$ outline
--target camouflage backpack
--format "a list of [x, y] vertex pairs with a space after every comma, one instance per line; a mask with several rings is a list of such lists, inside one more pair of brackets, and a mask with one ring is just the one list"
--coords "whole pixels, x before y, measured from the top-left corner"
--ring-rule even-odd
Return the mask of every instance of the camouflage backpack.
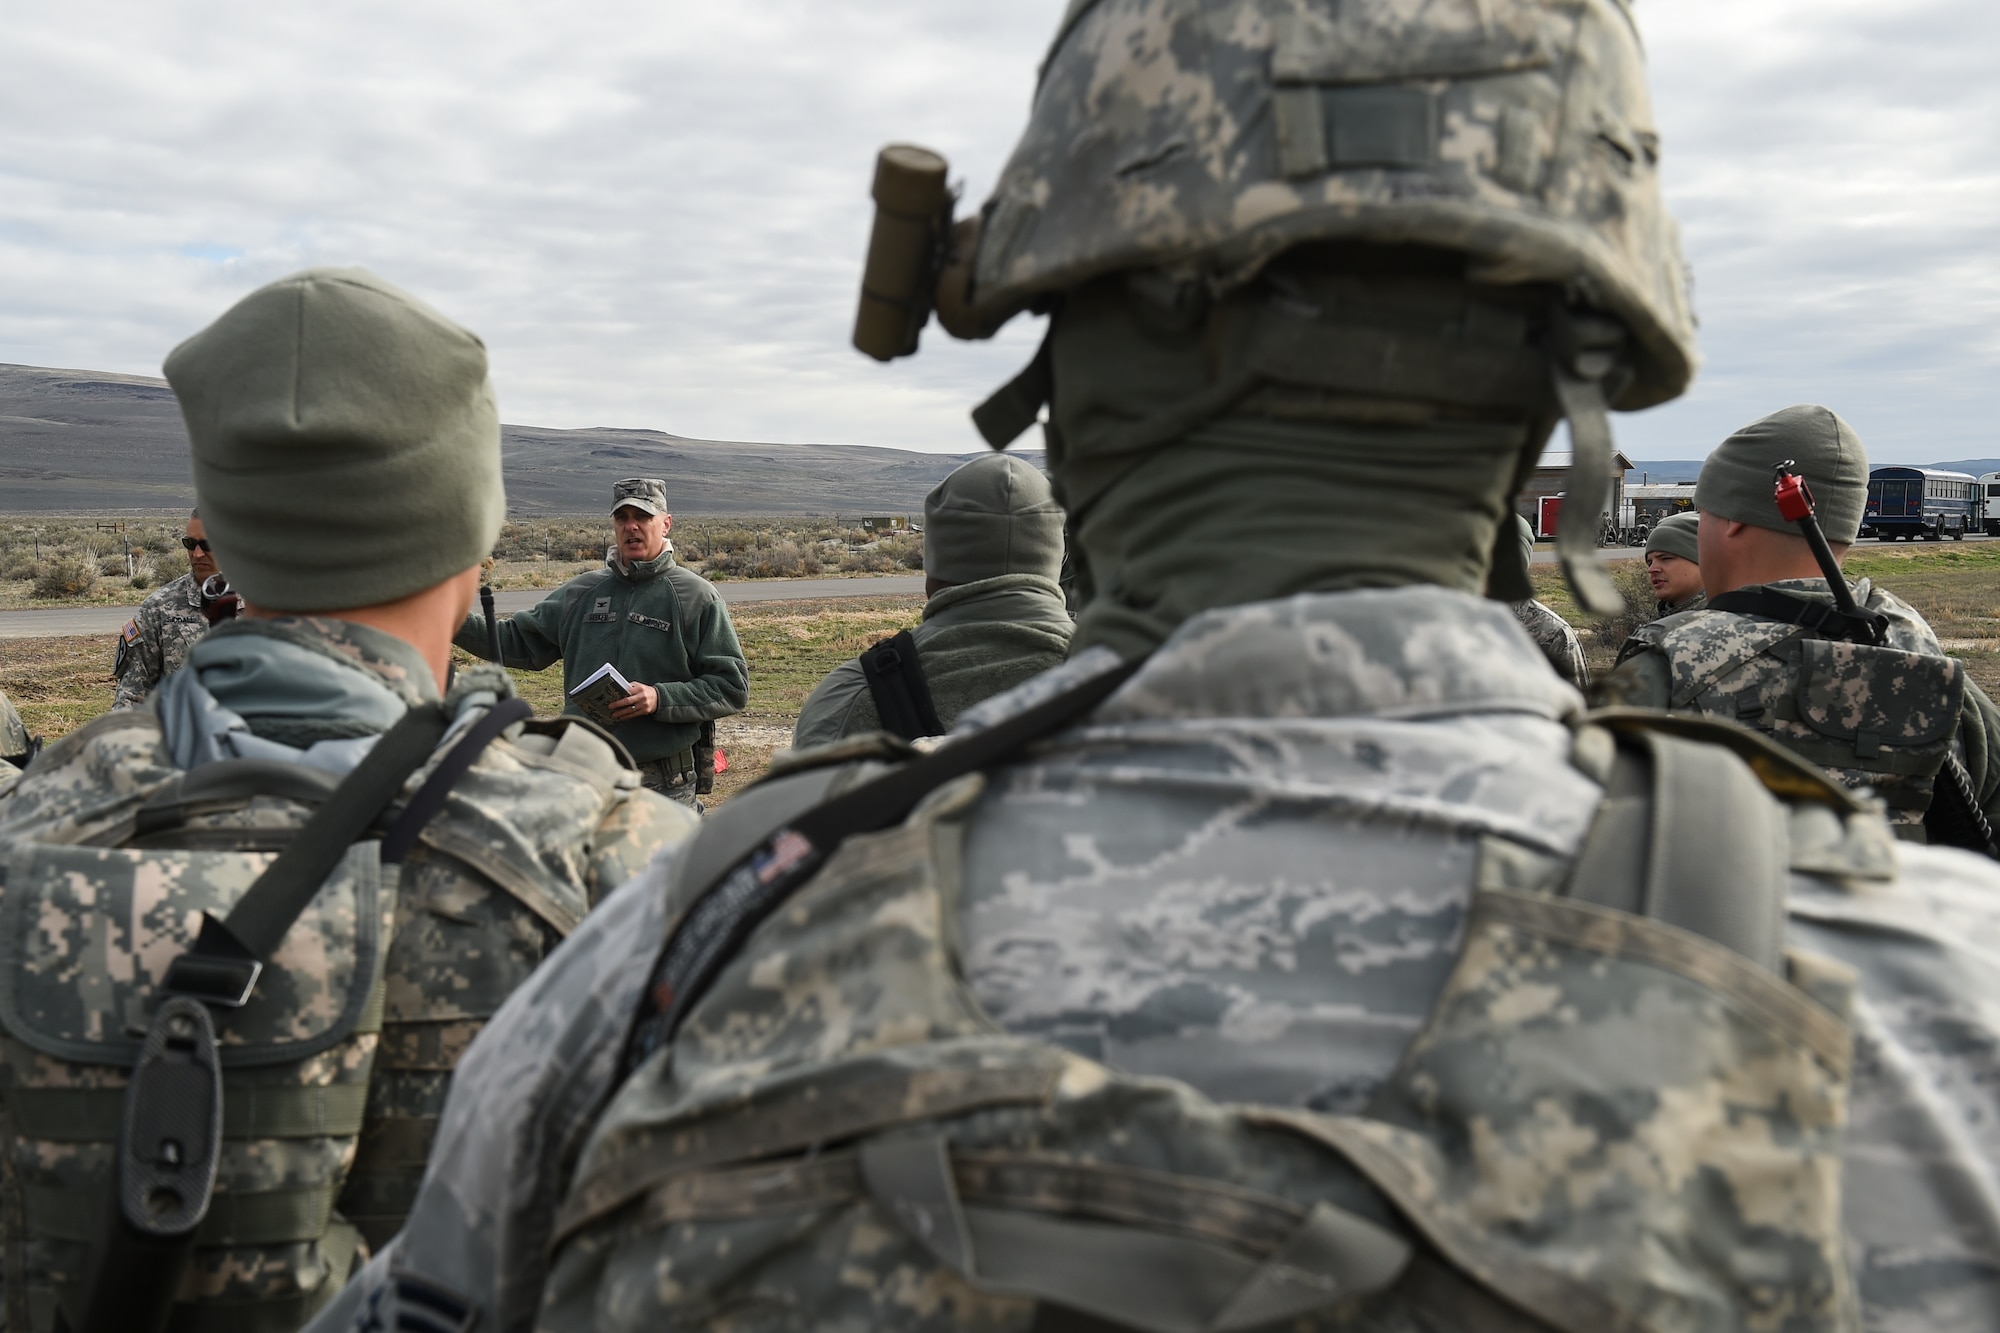
[[1620, 661], [1654, 649], [1653, 670], [1665, 670], [1667, 707], [1735, 722], [1771, 737], [1789, 750], [1830, 771], [1848, 787], [1872, 787], [1899, 828], [1913, 829], [1931, 806], [1936, 779], [1952, 753], [1966, 687], [1963, 664], [1943, 654], [1903, 607], [1869, 588], [1864, 579], [1856, 588], [1865, 607], [1895, 610], [1889, 642], [1880, 645], [1828, 637], [1803, 624], [1728, 611], [1734, 592], [1702, 611], [1681, 613], [1636, 630]]
[[[969, 737], [894, 769], [823, 768], [785, 775], [739, 796], [684, 853], [669, 884], [669, 932], [619, 1085], [592, 1133], [561, 1209], [538, 1328], [554, 1333], [674, 1328], [1139, 1329], [1168, 1333], [1259, 1328], [1849, 1330], [1856, 1316], [1842, 1250], [1839, 1149], [1848, 1070], [1850, 976], [1836, 964], [1782, 949], [1783, 897], [1792, 868], [1866, 879], [1892, 874], [1890, 844], [1876, 811], [1776, 747], [1732, 726], [1630, 712], [1600, 715], [1576, 732], [1575, 761], [1609, 793], [1575, 862], [1567, 866], [1489, 836], [1459, 963], [1420, 1034], [1363, 1116], [1213, 1102], [1174, 1080], [1134, 1077], [996, 1027], [967, 992], [957, 960], [955, 901], [963, 819], [982, 789]], [[918, 801], [905, 820], [826, 846], [817, 811], [859, 814], [871, 800]]]
[[[271, 760], [226, 759], [183, 771], [163, 762], [152, 711], [112, 713], [65, 740], [59, 762], [96, 747], [114, 763], [110, 826], [85, 835], [66, 825], [0, 844], [0, 1142], [3, 1146], [6, 1326], [27, 1333], [67, 1327], [288, 1332], [301, 1326], [343, 1284], [364, 1237], [351, 1216], [393, 1183], [352, 1174], [385, 1013], [384, 960], [398, 919], [400, 863], [485, 745], [530, 712], [523, 701], [505, 698], [489, 708], [469, 699], [454, 717], [444, 704], [411, 709], [345, 780], [319, 767]], [[178, 1030], [182, 1060], [149, 1084]], [[401, 797], [406, 777], [429, 768], [415, 795]], [[219, 1087], [202, 1092], [203, 1068], [219, 1071]], [[212, 1030], [207, 1057], [193, 1030]], [[376, 1174], [397, 1168], [378, 1150]]]

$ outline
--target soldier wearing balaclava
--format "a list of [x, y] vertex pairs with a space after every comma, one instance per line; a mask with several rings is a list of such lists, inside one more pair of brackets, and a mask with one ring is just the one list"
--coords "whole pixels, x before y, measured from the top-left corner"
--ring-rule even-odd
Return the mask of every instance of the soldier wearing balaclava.
[[1895, 845], [1875, 805], [1735, 727], [1641, 713], [1586, 717], [1506, 605], [1529, 594], [1510, 515], [1558, 418], [1577, 447], [1558, 553], [1587, 612], [1617, 605], [1590, 544], [1611, 474], [1608, 412], [1672, 399], [1693, 374], [1693, 336], [1632, 9], [1621, 0], [1082, 2], [1069, 5], [1040, 72], [1026, 131], [975, 221], [947, 233], [944, 163], [930, 197], [899, 188], [914, 150], [885, 152], [856, 345], [907, 351], [932, 305], [910, 282], [943, 260], [935, 301], [948, 329], [981, 334], [1030, 309], [1049, 316], [1042, 352], [975, 417], [999, 447], [1038, 421], [1088, 592], [1067, 663], [965, 712], [942, 742], [874, 736], [802, 753], [586, 924], [535, 997], [460, 1070], [419, 1215], [337, 1307], [351, 1328], [415, 1307], [399, 1285], [422, 1280], [501, 1328], [1192, 1329], [1852, 1328], [1867, 1320], [1972, 1330], [2000, 1323], [2000, 1228], [1986, 1200], [2000, 1080], [1967, 1075], [2000, 1048], [2000, 870], [1955, 852]]

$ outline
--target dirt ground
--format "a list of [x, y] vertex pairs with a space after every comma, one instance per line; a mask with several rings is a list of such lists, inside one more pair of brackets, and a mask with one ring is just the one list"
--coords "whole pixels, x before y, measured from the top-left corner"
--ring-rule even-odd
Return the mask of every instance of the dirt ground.
[[[913, 595], [748, 604], [732, 612], [750, 666], [751, 694], [748, 711], [719, 725], [717, 742], [728, 757], [728, 770], [718, 777], [717, 797], [724, 799], [763, 772], [773, 750], [786, 747], [798, 712], [811, 689], [826, 672], [876, 640], [918, 622], [923, 598]], [[1965, 660], [1974, 680], [2000, 698], [2000, 542], [1860, 546], [1847, 558], [1849, 574], [1870, 579], [1907, 600], [1929, 619], [1948, 652]], [[32, 732], [54, 739], [110, 708], [112, 640], [89, 638], [0, 639], [0, 687], [14, 700]], [[1538, 597], [1577, 625], [1594, 672], [1608, 669], [1628, 629], [1650, 618], [1652, 603], [1637, 560], [1610, 566], [1632, 609], [1623, 617], [1597, 622], [1578, 617], [1555, 566], [1536, 566], [1533, 574]], [[561, 667], [546, 672], [514, 672], [521, 694], [546, 715], [560, 710]]]

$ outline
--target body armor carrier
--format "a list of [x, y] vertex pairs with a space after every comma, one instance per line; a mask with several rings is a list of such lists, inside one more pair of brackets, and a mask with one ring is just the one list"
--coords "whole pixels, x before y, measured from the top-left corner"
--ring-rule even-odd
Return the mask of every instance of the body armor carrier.
[[1915, 826], [1930, 807], [1939, 772], [1950, 758], [1966, 687], [1963, 664], [1897, 632], [1881, 645], [1841, 634], [1842, 625], [1813, 621], [1812, 614], [1838, 615], [1831, 601], [1768, 590], [1740, 590], [1711, 601], [1700, 613], [1681, 613], [1635, 631], [1634, 642], [1659, 654], [1668, 666], [1669, 709], [1733, 721], [1770, 737], [1852, 788], [1874, 788], [1898, 825]]
[[[965, 988], [954, 953], [960, 829], [983, 780], [964, 771], [926, 795], [905, 820], [828, 846], [794, 833], [830, 804], [865, 805], [868, 772], [793, 774], [748, 794], [737, 825], [710, 824], [678, 863], [667, 942], [628, 1057], [634, 1070], [606, 1105], [557, 1221], [554, 1261], [537, 1327], [552, 1330], [733, 1327], [1139, 1329], [1171, 1333], [1264, 1327], [1371, 1329], [1852, 1329], [1855, 1318], [1840, 1234], [1839, 1144], [1849, 1060], [1848, 977], [1838, 966], [1781, 948], [1788, 869], [1887, 874], [1889, 844], [1875, 810], [1755, 735], [1700, 720], [1620, 712], [1578, 730], [1576, 761], [1608, 790], [1591, 833], [1569, 867], [1487, 837], [1462, 954], [1422, 1031], [1363, 1116], [1212, 1102], [1176, 1081], [1129, 1076], [995, 1026]], [[957, 741], [882, 778], [943, 773]], [[614, 1309], [600, 1298], [607, 1277], [644, 1272], [654, 1279], [620, 1282]], [[759, 896], [797, 863], [811, 868], [801, 883]]]

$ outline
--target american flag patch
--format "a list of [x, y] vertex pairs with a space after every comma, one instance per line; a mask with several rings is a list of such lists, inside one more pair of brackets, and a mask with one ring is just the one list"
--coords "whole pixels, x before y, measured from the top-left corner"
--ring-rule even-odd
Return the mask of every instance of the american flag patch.
[[753, 860], [753, 872], [760, 884], [767, 884], [813, 853], [814, 847], [806, 838], [787, 828], [774, 837], [767, 850]]
[[121, 639], [128, 645], [136, 641], [140, 634], [140, 630], [135, 619], [127, 621], [121, 631]]

